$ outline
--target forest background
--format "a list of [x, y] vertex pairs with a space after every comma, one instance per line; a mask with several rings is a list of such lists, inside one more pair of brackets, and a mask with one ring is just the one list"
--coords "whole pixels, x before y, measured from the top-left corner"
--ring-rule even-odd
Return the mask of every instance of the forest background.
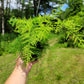
[[[83, 69], [84, 62], [83, 64], [84, 40], [84, 2], [83, 0], [77, 1], [79, 0], [15, 0], [17, 1], [9, 0], [0, 0], [0, 58], [1, 62], [0, 67], [1, 67], [0, 72], [1, 76], [5, 76], [1, 78], [1, 79], [0, 83], [3, 84], [6, 79], [9, 75], [10, 74], [9, 71], [6, 75], [7, 66], [12, 69], [7, 69], [11, 72], [14, 66], [15, 61], [14, 63], [15, 57], [16, 59], [16, 54], [19, 54], [21, 51], [21, 56], [25, 63], [27, 63], [31, 61], [37, 60], [41, 61], [37, 64], [38, 66], [38, 71], [34, 66], [35, 71], [33, 75], [33, 70], [31, 73], [29, 79], [29, 83], [32, 84], [34, 79], [36, 84], [40, 84], [40, 81], [45, 81], [41, 84], [44, 84], [48, 82], [50, 84], [56, 84], [57, 81], [57, 84], [84, 84], [83, 76], [84, 72], [83, 73], [84, 67]], [[63, 71], [61, 71], [61, 67], [62, 67], [64, 62], [65, 62], [69, 61], [68, 65], [67, 62], [65, 67], [64, 69], [63, 67]], [[49, 72], [52, 71], [51, 68], [48, 67], [54, 67], [53, 69], [53, 73], [50, 74], [46, 72]], [[73, 72], [76, 66], [80, 68], [77, 68], [76, 73]], [[70, 76], [68, 75], [69, 71], [70, 70], [72, 74]], [[56, 72], [55, 70], [57, 66], [59, 70]], [[43, 65], [39, 65], [42, 61], [44, 62]], [[48, 81], [47, 75], [51, 76]], [[55, 66], [54, 62], [58, 63]], [[50, 56], [49, 57], [49, 52], [52, 55]], [[72, 56], [71, 57], [67, 55], [69, 54]], [[63, 72], [64, 72], [67, 71], [65, 74], [61, 72]], [[11, 61], [13, 61], [13, 63], [10, 64]], [[57, 58], [59, 55], [59, 61], [58, 58]], [[51, 63], [52, 61], [52, 65], [50, 64], [48, 64]], [[44, 72], [45, 72], [47, 73], [45, 75]], [[15, 5], [13, 4], [15, 1]], [[4, 72], [4, 68], [6, 68], [5, 70]], [[42, 68], [39, 67], [41, 66]], [[75, 67], [70, 67], [73, 66]], [[36, 75], [34, 74], [37, 73]], [[81, 74], [76, 74], [79, 73]], [[54, 52], [54, 56], [53, 54]], [[80, 62], [81, 60], [81, 64]]]

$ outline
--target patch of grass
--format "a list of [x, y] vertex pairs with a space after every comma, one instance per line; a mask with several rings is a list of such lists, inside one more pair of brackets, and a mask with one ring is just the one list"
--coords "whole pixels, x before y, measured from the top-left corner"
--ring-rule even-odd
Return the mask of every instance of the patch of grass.
[[84, 66], [83, 68], [84, 64], [84, 51], [83, 49], [79, 49], [75, 48], [77, 49], [67, 48], [49, 48], [51, 49], [47, 49], [45, 54], [44, 52], [43, 54], [43, 58], [40, 59], [38, 63], [34, 65], [28, 77], [28, 84], [84, 84]]
[[[4, 38], [1, 34], [0, 37], [0, 56], [5, 54], [16, 53], [21, 51], [22, 44], [21, 43], [21, 39], [18, 35], [18, 38], [17, 35], [12, 33], [10, 34], [9, 35], [8, 33], [4, 35]], [[6, 37], [6, 35], [7, 35], [7, 36]]]
[[15, 55], [11, 54], [10, 55], [2, 56], [0, 56], [0, 84], [4, 84], [4, 83], [9, 76], [12, 72], [14, 68], [16, 60], [17, 57]]

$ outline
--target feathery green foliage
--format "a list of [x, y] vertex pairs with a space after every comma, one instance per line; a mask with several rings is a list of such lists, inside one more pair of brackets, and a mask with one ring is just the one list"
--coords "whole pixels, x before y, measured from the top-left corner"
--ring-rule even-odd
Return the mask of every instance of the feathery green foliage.
[[34, 51], [37, 47], [37, 43], [39, 42], [41, 43], [45, 43], [45, 42], [48, 38], [49, 33], [51, 32], [52, 28], [50, 27], [51, 23], [49, 19], [51, 19], [47, 16], [42, 16], [44, 17], [38, 16], [40, 17], [37, 17], [33, 19], [32, 18], [28, 19], [28, 20], [24, 18], [25, 19], [19, 19], [13, 18], [15, 19], [11, 18], [9, 22], [13, 25], [12, 26], [16, 25], [16, 27], [15, 32], [19, 33], [21, 36], [22, 41], [22, 45], [24, 45], [22, 49], [22, 54], [23, 58], [25, 61], [26, 62], [30, 61], [30, 60], [32, 56], [33, 53], [34, 55]]
[[65, 40], [63, 41], [67, 41], [68, 45], [69, 46], [80, 47], [84, 48], [84, 23], [83, 25], [84, 21], [83, 22], [84, 18], [84, 13], [83, 12], [79, 12], [78, 15], [76, 15], [72, 17], [70, 17], [62, 21], [58, 18], [57, 17], [57, 22], [55, 23], [56, 27], [54, 29], [56, 33], [60, 32], [58, 33], [63, 33], [63, 36], [62, 36]]
[[60, 36], [61, 36], [58, 40], [60, 41], [58, 42], [64, 43], [66, 42], [67, 43], [67, 47], [79, 47], [84, 48], [84, 26], [83, 22], [84, 24], [83, 18], [84, 20], [84, 12], [80, 11], [82, 12], [80, 12], [76, 15], [63, 20], [64, 21], [60, 20], [56, 15], [56, 17], [52, 17], [52, 18], [49, 16], [42, 16], [41, 18], [41, 16], [33, 18], [32, 20], [32, 18], [28, 19], [28, 20], [24, 18], [22, 19], [11, 18], [9, 22], [11, 22], [9, 23], [13, 25], [11, 26], [15, 26], [16, 24], [15, 32], [19, 33], [20, 35], [20, 37], [22, 41], [22, 48], [21, 50], [23, 58], [25, 61], [26, 62], [30, 61], [32, 57], [33, 54], [34, 56], [36, 52], [39, 53], [38, 43], [42, 44], [45, 43], [48, 38], [48, 34], [49, 35], [51, 31], [55, 31], [55, 33], [56, 33]]

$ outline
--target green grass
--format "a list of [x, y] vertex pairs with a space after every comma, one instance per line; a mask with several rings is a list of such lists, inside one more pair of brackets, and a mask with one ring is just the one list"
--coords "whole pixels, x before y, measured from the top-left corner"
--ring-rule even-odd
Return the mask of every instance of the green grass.
[[[48, 48], [44, 50], [42, 54], [42, 58], [40, 58], [38, 63], [34, 64], [31, 71], [30, 72], [28, 76], [27, 83], [25, 84], [84, 84], [84, 49], [74, 48], [61, 48], [64, 46], [60, 45], [60, 47], [58, 43], [57, 44], [57, 39], [53, 38], [48, 42], [50, 46]], [[16, 56], [12, 54], [8, 54], [10, 55], [0, 56], [0, 84], [4, 84], [5, 81], [9, 76], [13, 70], [14, 68], [17, 56]]]
[[0, 56], [0, 84], [4, 84], [5, 80], [6, 80], [13, 70], [15, 65], [16, 59], [17, 57], [15, 55], [11, 54], [10, 55], [2, 56]]
[[29, 83], [27, 84], [84, 84], [84, 51], [83, 49], [79, 49], [65, 48], [50, 48], [52, 49], [48, 49], [47, 48], [46, 53], [43, 54], [43, 58], [40, 59], [38, 63], [34, 65], [28, 77], [28, 81]]

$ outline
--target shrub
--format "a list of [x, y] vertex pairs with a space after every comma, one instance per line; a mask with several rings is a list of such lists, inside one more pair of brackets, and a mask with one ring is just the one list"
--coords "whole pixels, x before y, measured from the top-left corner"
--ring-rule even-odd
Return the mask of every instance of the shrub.
[[25, 19], [14, 19], [16, 18], [12, 19], [14, 18], [10, 19], [9, 23], [10, 21], [10, 24], [14, 25], [12, 26], [16, 25], [16, 27], [15, 32], [19, 33], [21, 37], [22, 43], [23, 46], [21, 52], [22, 52], [22, 56], [24, 57], [22, 57], [25, 62], [31, 61], [30, 60], [32, 57], [32, 55], [35, 55], [36, 50], [39, 51], [39, 49], [43, 47], [45, 43], [48, 38], [48, 36], [52, 29], [50, 26], [51, 25], [51, 21], [48, 19], [51, 19], [47, 16], [42, 16], [44, 17], [38, 16], [40, 17], [37, 17], [33, 19], [29, 18], [31, 19], [28, 19], [28, 20], [24, 18]]
[[[49, 17], [51, 16], [45, 16], [41, 17], [41, 16], [33, 18], [32, 20], [32, 18], [28, 19], [28, 20], [24, 18], [22, 19], [11, 18], [9, 22], [12, 26], [16, 26], [15, 31], [16, 32], [20, 34], [20, 42], [16, 39], [15, 43], [12, 43], [14, 44], [16, 43], [17, 44], [21, 43], [20, 45], [22, 46], [18, 46], [16, 50], [18, 49], [18, 50], [22, 52], [22, 57], [25, 62], [29, 62], [31, 60], [32, 56], [37, 56], [39, 53], [43, 48], [45, 44], [49, 37], [50, 32], [53, 31], [57, 34], [59, 35], [59, 43], [63, 43], [66, 48], [66, 46], [69, 47], [79, 47], [84, 48], [84, 22], [83, 18], [84, 20], [84, 14], [83, 12], [79, 12], [78, 14], [72, 17], [70, 17], [68, 18], [63, 20], [63, 21], [56, 17], [54, 18], [56, 19]], [[52, 21], [54, 20], [55, 20], [53, 24]], [[13, 46], [15, 45], [11, 45]]]
[[22, 46], [21, 41], [21, 39], [18, 35], [18, 37], [13, 40], [14, 41], [8, 42], [8, 47], [5, 48], [5, 52], [10, 53], [16, 53], [21, 51]]
[[11, 41], [18, 36], [16, 35], [18, 34], [12, 33], [5, 33], [3, 37], [3, 35], [0, 35], [1, 42], [2, 41]]
[[0, 46], [0, 57], [3, 53], [3, 50]]
[[[15, 37], [17, 40], [16, 36], [17, 38], [17, 34], [11, 33], [5, 33], [5, 35], [4, 36], [0, 35], [0, 55], [2, 55], [6, 53], [6, 54], [9, 53], [13, 53], [11, 52], [15, 53], [17, 52], [15, 50], [19, 49], [18, 48], [14, 49], [14, 47], [21, 45], [20, 44], [20, 43], [16, 45], [16, 40], [14, 44], [14, 41]], [[14, 52], [14, 51], [15, 51], [15, 52]]]
[[57, 33], [61, 33], [59, 34], [64, 33], [61, 35], [64, 35], [60, 38], [62, 39], [58, 39], [60, 40], [58, 41], [63, 43], [67, 41], [67, 43], [68, 45], [66, 46], [71, 47], [80, 47], [84, 48], [84, 23], [83, 25], [84, 21], [83, 19], [84, 19], [83, 13], [82, 16], [80, 12], [79, 11], [78, 15], [72, 16], [74, 17], [69, 17], [69, 18], [62, 21], [61, 20], [57, 18], [58, 20], [58, 22], [56, 22], [57, 26], [55, 28], [55, 32]]

